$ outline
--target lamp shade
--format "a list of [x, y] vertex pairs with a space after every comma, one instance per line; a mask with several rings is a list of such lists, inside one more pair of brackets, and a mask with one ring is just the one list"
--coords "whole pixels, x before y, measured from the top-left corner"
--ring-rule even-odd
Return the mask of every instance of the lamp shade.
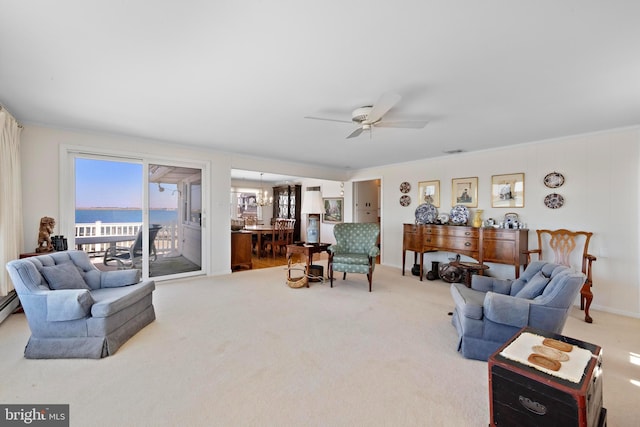
[[322, 197], [320, 190], [308, 190], [305, 192], [305, 196], [302, 202], [301, 213], [304, 214], [321, 214], [324, 210], [323, 204]]

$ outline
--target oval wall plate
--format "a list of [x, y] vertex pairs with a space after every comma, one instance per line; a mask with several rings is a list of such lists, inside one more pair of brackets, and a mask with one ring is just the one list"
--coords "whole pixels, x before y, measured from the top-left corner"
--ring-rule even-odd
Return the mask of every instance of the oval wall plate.
[[544, 178], [544, 184], [549, 188], [557, 188], [563, 185], [565, 181], [565, 180], [564, 176], [560, 173], [556, 172], [554, 172], [547, 174]]
[[556, 209], [562, 207], [564, 203], [564, 199], [562, 195], [555, 193], [551, 193], [545, 197], [544, 202], [547, 207], [551, 209]]

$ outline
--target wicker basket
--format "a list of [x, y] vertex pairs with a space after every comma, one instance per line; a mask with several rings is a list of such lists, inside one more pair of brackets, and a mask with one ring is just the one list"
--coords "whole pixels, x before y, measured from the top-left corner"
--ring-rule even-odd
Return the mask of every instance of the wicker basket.
[[295, 278], [296, 277], [287, 278], [287, 283], [289, 287], [294, 288], [299, 288], [303, 287], [307, 285], [308, 279], [306, 276], [301, 276], [303, 277], [299, 277]]

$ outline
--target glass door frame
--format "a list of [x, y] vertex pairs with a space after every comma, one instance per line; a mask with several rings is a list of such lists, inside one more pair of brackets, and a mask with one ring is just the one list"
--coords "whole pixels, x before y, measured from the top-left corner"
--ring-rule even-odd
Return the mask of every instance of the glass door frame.
[[[75, 193], [75, 158], [81, 158], [142, 164], [142, 218], [143, 242], [148, 242], [149, 236], [149, 164], [156, 164], [185, 167], [200, 169], [202, 174], [201, 194], [202, 200], [201, 235], [201, 266], [200, 270], [163, 276], [157, 276], [150, 278], [157, 281], [208, 274], [209, 268], [209, 253], [210, 239], [207, 226], [208, 210], [210, 199], [209, 162], [195, 161], [177, 161], [173, 159], [158, 157], [152, 157], [145, 154], [117, 152], [112, 150], [92, 147], [64, 145], [60, 145], [60, 165], [59, 182], [60, 186], [59, 199], [59, 208], [60, 214], [58, 224], [60, 234], [67, 236], [69, 249], [75, 249], [75, 210], [76, 206]], [[149, 244], [143, 244], [142, 278], [145, 280], [149, 279]]]

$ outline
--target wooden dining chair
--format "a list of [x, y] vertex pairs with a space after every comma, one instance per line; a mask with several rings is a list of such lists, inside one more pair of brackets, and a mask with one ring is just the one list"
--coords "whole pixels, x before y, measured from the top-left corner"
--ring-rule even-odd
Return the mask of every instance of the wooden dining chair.
[[531, 260], [531, 254], [537, 254], [539, 260], [551, 261], [555, 263], [573, 267], [576, 271], [580, 271], [587, 277], [580, 292], [580, 308], [585, 311], [585, 322], [592, 323], [593, 320], [589, 314], [589, 308], [593, 299], [593, 295], [591, 290], [592, 284], [592, 263], [598, 258], [588, 253], [589, 245], [593, 233], [582, 231], [572, 231], [565, 229], [550, 230], [544, 229], [536, 230], [538, 242], [538, 249], [526, 251], [527, 257], [527, 265]]
[[292, 244], [294, 243], [294, 239], [295, 225], [296, 219], [287, 219], [287, 238], [288, 244]]
[[274, 221], [271, 237], [264, 242], [265, 251], [267, 246], [269, 246], [271, 250], [273, 258], [275, 259], [276, 253], [289, 244], [290, 228], [289, 229], [290, 220], [286, 219], [278, 218]]

